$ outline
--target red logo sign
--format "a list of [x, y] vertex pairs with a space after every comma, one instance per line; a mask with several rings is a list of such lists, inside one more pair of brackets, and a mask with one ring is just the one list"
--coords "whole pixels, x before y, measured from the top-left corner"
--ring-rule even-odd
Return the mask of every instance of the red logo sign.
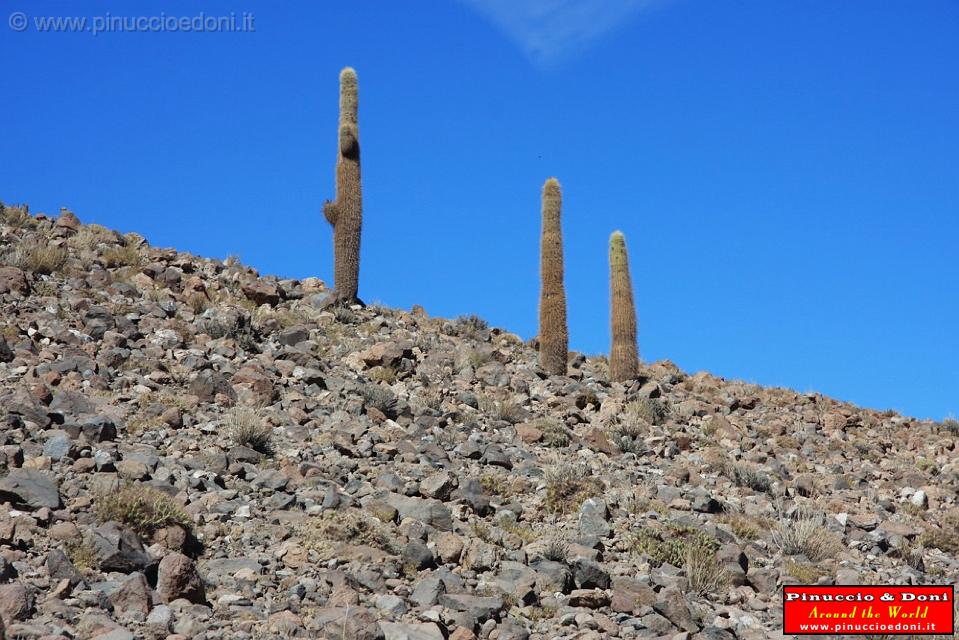
[[842, 634], [849, 635], [874, 634], [905, 635], [950, 635], [954, 633], [954, 589], [952, 585], [932, 586], [873, 585], [867, 586], [823, 586], [789, 585], [783, 587], [783, 603], [784, 635]]

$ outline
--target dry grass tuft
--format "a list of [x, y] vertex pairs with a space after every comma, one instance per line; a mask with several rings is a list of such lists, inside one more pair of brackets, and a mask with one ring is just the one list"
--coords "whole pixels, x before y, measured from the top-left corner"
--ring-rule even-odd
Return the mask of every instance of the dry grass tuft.
[[801, 505], [790, 515], [781, 513], [780, 520], [772, 530], [771, 539], [773, 545], [779, 548], [784, 555], [802, 555], [814, 563], [836, 556], [842, 548], [842, 543], [838, 536], [826, 527], [826, 514], [808, 505]]
[[592, 476], [590, 470], [584, 465], [577, 465], [565, 463], [560, 463], [546, 469], [544, 476], [546, 487], [546, 496], [544, 502], [544, 506], [547, 511], [553, 513], [568, 513], [578, 510], [585, 499], [602, 494], [604, 487], [602, 481]]
[[265, 455], [273, 455], [272, 434], [272, 429], [265, 421], [260, 413], [247, 407], [234, 407], [225, 414], [222, 420], [223, 425], [228, 429], [229, 433], [235, 444], [249, 448]]

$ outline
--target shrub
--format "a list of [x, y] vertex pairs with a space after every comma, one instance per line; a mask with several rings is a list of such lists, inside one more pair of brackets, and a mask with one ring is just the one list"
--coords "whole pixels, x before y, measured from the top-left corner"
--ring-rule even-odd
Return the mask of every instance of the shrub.
[[731, 514], [723, 514], [718, 517], [718, 521], [727, 525], [731, 530], [740, 540], [751, 541], [758, 539], [764, 531], [768, 531], [771, 524], [768, 520], [752, 518], [739, 513], [733, 513]]
[[773, 529], [771, 537], [773, 545], [778, 547], [785, 555], [803, 555], [812, 562], [816, 562], [833, 557], [841, 550], [842, 544], [837, 535], [827, 529], [825, 523], [826, 517], [824, 513], [809, 506], [803, 505], [796, 509], [790, 517], [781, 513], [780, 520]]
[[798, 561], [792, 558], [787, 558], [783, 564], [783, 572], [795, 578], [804, 584], [816, 584], [820, 578], [827, 574], [813, 564]]
[[103, 252], [102, 257], [104, 264], [107, 268], [115, 268], [127, 266], [135, 266], [139, 264], [141, 260], [141, 256], [137, 248], [127, 245], [125, 246], [113, 247]]
[[368, 408], [373, 408], [381, 412], [385, 415], [389, 415], [393, 413], [397, 406], [397, 398], [388, 388], [375, 384], [367, 384], [361, 389], [361, 393], [364, 400], [364, 406]]
[[49, 275], [59, 271], [64, 267], [68, 258], [68, 251], [62, 247], [45, 243], [35, 242], [19, 246], [14, 255], [14, 261], [17, 266], [26, 271], [41, 275]]
[[569, 543], [556, 533], [550, 535], [546, 538], [540, 555], [543, 559], [552, 561], [565, 563], [569, 555]]
[[480, 411], [497, 421], [503, 421], [514, 424], [522, 420], [524, 413], [522, 407], [510, 399], [505, 399], [498, 401], [488, 397], [479, 397], [478, 402]]
[[546, 446], [553, 447], [566, 447], [571, 441], [572, 434], [569, 428], [559, 419], [545, 417], [533, 421], [529, 424], [543, 433], [542, 441]]
[[272, 440], [272, 430], [259, 413], [246, 407], [234, 407], [224, 415], [223, 422], [235, 444], [249, 448], [266, 455], [272, 455], [273, 451]]
[[452, 334], [483, 341], [488, 337], [489, 327], [486, 321], [474, 314], [460, 316], [453, 321], [451, 327]]
[[73, 541], [66, 543], [64, 548], [64, 552], [77, 570], [83, 571], [95, 568], [97, 564], [96, 551], [90, 543], [83, 541]]
[[639, 554], [644, 554], [657, 563], [667, 563], [677, 567], [684, 567], [689, 549], [699, 548], [704, 549], [703, 553], [715, 554], [719, 547], [718, 541], [701, 530], [671, 522], [667, 522], [660, 525], [645, 527], [629, 536], [627, 544], [630, 551]]
[[162, 528], [173, 525], [178, 525], [190, 530], [192, 521], [175, 500], [161, 491], [142, 484], [124, 485], [117, 491], [99, 496], [95, 502], [95, 515], [102, 522], [115, 521], [130, 527], [142, 537], [148, 538]]
[[3, 223], [18, 229], [28, 227], [32, 227], [36, 225], [36, 221], [29, 213], [27, 205], [20, 206], [6, 205], [0, 204], [0, 219]]
[[646, 398], [641, 398], [629, 402], [624, 409], [619, 419], [619, 423], [629, 425], [627, 428], [639, 433], [643, 430], [640, 421], [653, 425], [662, 425], [667, 419], [670, 413], [669, 406], [662, 399]]
[[951, 554], [959, 554], [959, 510], [953, 510], [944, 515], [941, 519], [941, 526], [928, 528], [919, 536], [919, 543], [924, 547], [936, 548]]
[[335, 557], [337, 547], [344, 543], [369, 546], [393, 554], [399, 553], [395, 542], [396, 538], [390, 527], [379, 520], [354, 509], [342, 511], [324, 511], [320, 515], [306, 519], [300, 526], [296, 527], [295, 533], [304, 548], [315, 553], [324, 561]]
[[729, 574], [725, 567], [719, 562], [714, 551], [705, 546], [697, 545], [692, 545], [687, 547], [683, 565], [691, 591], [702, 596], [722, 590], [729, 583]]
[[546, 494], [544, 506], [549, 513], [568, 513], [578, 509], [584, 500], [602, 493], [604, 487], [602, 481], [592, 476], [588, 468], [583, 465], [577, 465], [561, 463], [548, 468], [545, 472], [544, 477], [546, 488]]
[[959, 435], [959, 420], [950, 417], [943, 420], [940, 425], [941, 429], [945, 431], [954, 435]]

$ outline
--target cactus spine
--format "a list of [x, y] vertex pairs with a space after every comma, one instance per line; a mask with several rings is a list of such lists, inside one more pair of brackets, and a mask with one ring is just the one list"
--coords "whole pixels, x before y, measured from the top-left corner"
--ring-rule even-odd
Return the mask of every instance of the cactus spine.
[[565, 375], [567, 371], [568, 347], [567, 313], [564, 286], [564, 273], [561, 219], [561, 209], [562, 197], [560, 183], [554, 178], [549, 178], [544, 184], [542, 192], [541, 271], [541, 289], [539, 315], [539, 361], [542, 369], [552, 375]]
[[362, 214], [362, 197], [360, 173], [360, 154], [357, 116], [358, 104], [357, 78], [354, 69], [347, 67], [340, 72], [340, 107], [338, 133], [338, 149], [336, 167], [336, 187], [335, 200], [324, 203], [324, 215], [333, 228], [334, 244], [334, 287], [336, 300], [349, 303], [357, 302]]
[[639, 366], [638, 355], [636, 314], [624, 235], [619, 231], [615, 231], [610, 238], [611, 325], [612, 341], [609, 363], [610, 380], [616, 382], [631, 380], [637, 377]]

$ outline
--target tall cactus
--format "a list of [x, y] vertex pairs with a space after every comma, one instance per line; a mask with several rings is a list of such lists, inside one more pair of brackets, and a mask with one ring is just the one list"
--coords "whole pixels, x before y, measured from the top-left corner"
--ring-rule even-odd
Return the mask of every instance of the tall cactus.
[[610, 238], [611, 327], [612, 339], [609, 363], [610, 380], [620, 382], [637, 378], [639, 366], [637, 342], [637, 328], [635, 307], [624, 234], [616, 230]]
[[357, 302], [362, 216], [362, 195], [360, 173], [360, 153], [357, 116], [358, 106], [357, 76], [354, 69], [347, 67], [340, 72], [340, 107], [338, 133], [339, 140], [336, 167], [336, 188], [335, 201], [326, 201], [324, 205], [324, 215], [333, 228], [334, 244], [334, 287], [336, 300], [349, 303]]
[[567, 371], [568, 347], [567, 313], [564, 286], [564, 272], [561, 222], [560, 218], [562, 198], [560, 183], [552, 176], [544, 184], [542, 191], [541, 273], [541, 289], [539, 315], [539, 361], [542, 369], [552, 375], [565, 375]]

